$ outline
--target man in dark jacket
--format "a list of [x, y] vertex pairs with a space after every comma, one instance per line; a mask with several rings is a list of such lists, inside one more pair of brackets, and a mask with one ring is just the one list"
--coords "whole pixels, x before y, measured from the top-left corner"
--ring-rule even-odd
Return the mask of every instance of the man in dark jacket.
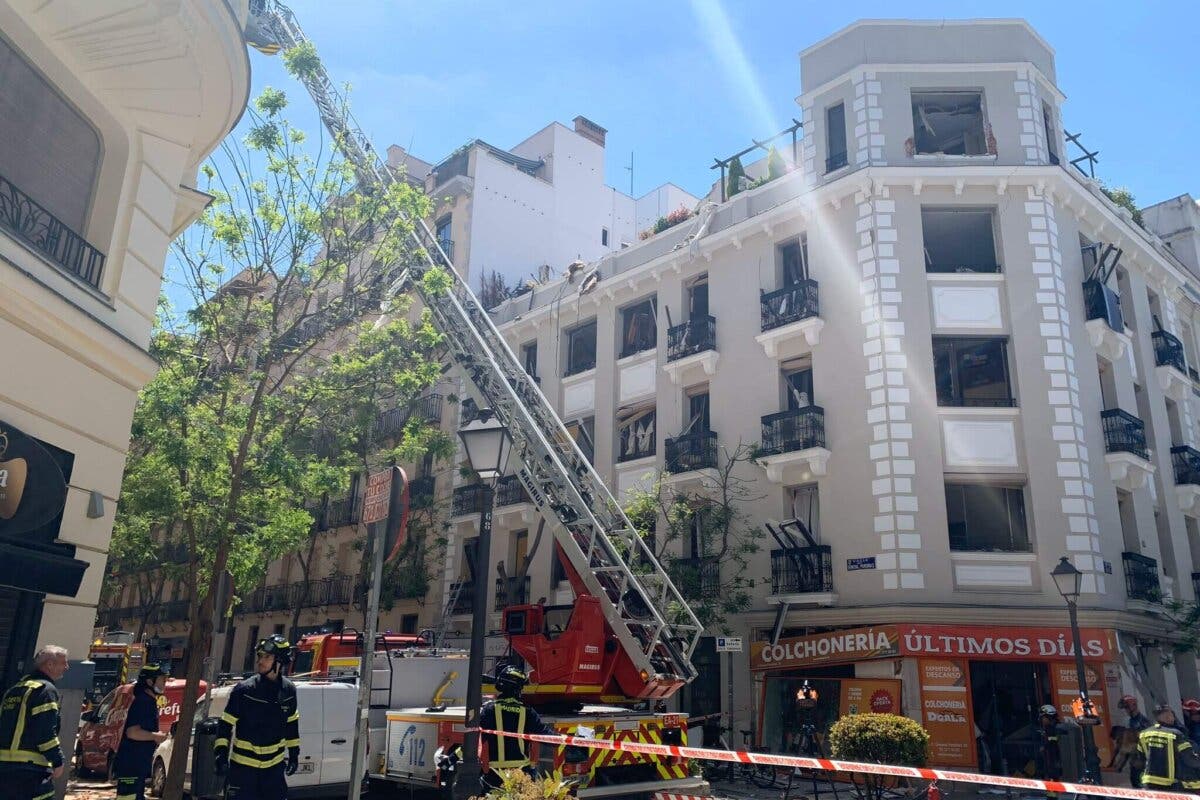
[[299, 764], [299, 715], [295, 685], [282, 675], [283, 669], [291, 660], [292, 646], [279, 634], [259, 642], [257, 646], [257, 674], [239, 683], [232, 689], [226, 708], [219, 721], [214, 753], [218, 774], [228, 773], [227, 800], [284, 800], [288, 794], [285, 776], [295, 774]]
[[[524, 672], [512, 666], [502, 666], [497, 671], [495, 679], [498, 697], [483, 704], [480, 715], [480, 725], [482, 729], [516, 733], [557, 735], [557, 731], [545, 724], [535, 710], [525, 705], [520, 697], [528, 679]], [[532, 771], [529, 755], [530, 742], [512, 737], [500, 737], [494, 734], [482, 734], [482, 740], [486, 748], [488, 768], [481, 776], [482, 789], [485, 793], [501, 786], [501, 777], [497, 770], [516, 769]]]
[[68, 668], [68, 651], [61, 647], [47, 644], [35, 654], [33, 671], [8, 690], [0, 701], [0, 785], [4, 790], [4, 797], [14, 800], [48, 800], [54, 796], [53, 781], [62, 774], [64, 760], [59, 739], [60, 710], [58, 692], [53, 681], [60, 680]]
[[117, 780], [116, 800], [144, 800], [145, 781], [150, 776], [154, 751], [158, 744], [167, 739], [167, 733], [160, 732], [158, 701], [163, 694], [167, 678], [165, 671], [158, 664], [148, 664], [140, 670], [132, 692], [133, 696], [125, 721], [122, 735], [113, 764], [113, 773]]
[[1193, 749], [1190, 741], [1177, 724], [1174, 712], [1168, 705], [1159, 705], [1155, 710], [1156, 724], [1142, 731], [1139, 737], [1139, 749], [1145, 764], [1141, 777], [1143, 789], [1173, 791], [1183, 789], [1190, 791], [1200, 787], [1200, 758]]

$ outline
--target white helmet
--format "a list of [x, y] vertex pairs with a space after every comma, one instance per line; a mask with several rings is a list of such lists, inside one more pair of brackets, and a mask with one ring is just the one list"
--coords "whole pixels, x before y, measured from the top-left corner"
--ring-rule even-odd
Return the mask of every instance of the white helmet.
[[1041, 706], [1040, 711], [1041, 715], [1045, 716], [1049, 716], [1056, 717], [1058, 714], [1057, 708], [1054, 705], [1048, 704]]

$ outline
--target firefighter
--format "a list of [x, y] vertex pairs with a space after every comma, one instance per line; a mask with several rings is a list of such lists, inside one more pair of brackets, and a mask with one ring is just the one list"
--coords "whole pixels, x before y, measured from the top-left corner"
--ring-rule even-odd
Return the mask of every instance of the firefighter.
[[1056, 780], [1062, 778], [1062, 761], [1060, 747], [1060, 723], [1056, 707], [1050, 704], [1041, 706], [1038, 727], [1041, 746], [1041, 752], [1042, 766], [1041, 777], [1051, 780]]
[[299, 715], [295, 685], [281, 673], [292, 658], [292, 647], [283, 636], [276, 634], [257, 644], [257, 674], [237, 684], [231, 691], [225, 711], [220, 717], [214, 749], [216, 768], [219, 775], [227, 775], [227, 800], [283, 800], [287, 794], [286, 776], [294, 775], [299, 765]]
[[[1131, 730], [1140, 737], [1140, 733], [1151, 726], [1151, 722], [1144, 714], [1140, 712], [1137, 698], [1132, 695], [1124, 695], [1119, 700], [1118, 707], [1128, 714], [1127, 730]], [[1141, 786], [1141, 777], [1144, 764], [1144, 759], [1139, 747], [1129, 758], [1129, 769], [1130, 785], [1135, 788]]]
[[1184, 713], [1183, 720], [1183, 726], [1189, 738], [1195, 745], [1200, 744], [1200, 700], [1190, 698], [1183, 701], [1182, 708]]
[[1200, 788], [1200, 758], [1193, 749], [1191, 743], [1186, 736], [1176, 725], [1175, 714], [1169, 705], [1156, 706], [1155, 713], [1156, 724], [1142, 731], [1139, 737], [1138, 749], [1145, 763], [1142, 773], [1142, 786], [1147, 789], [1162, 789], [1171, 790]]
[[47, 800], [55, 795], [53, 781], [62, 774], [64, 760], [59, 739], [60, 712], [58, 692], [53, 681], [60, 680], [68, 669], [68, 650], [54, 645], [45, 645], [34, 655], [34, 670], [8, 690], [0, 701], [0, 783], [5, 789], [5, 797], [14, 800]]
[[117, 780], [116, 800], [144, 800], [145, 779], [150, 777], [154, 751], [157, 745], [167, 739], [168, 733], [160, 732], [158, 702], [165, 689], [167, 674], [158, 664], [148, 664], [139, 671], [132, 693], [133, 697], [127, 712], [122, 735], [113, 764], [113, 773]]
[[[494, 680], [498, 697], [483, 704], [480, 715], [480, 728], [515, 733], [558, 735], [556, 731], [543, 722], [537, 712], [524, 704], [520, 696], [529, 679], [519, 668], [510, 665], [499, 667]], [[487, 749], [488, 769], [480, 776], [483, 791], [488, 792], [501, 786], [501, 777], [497, 770], [506, 769], [519, 769], [534, 774], [528, 757], [530, 742], [510, 737], [500, 737], [494, 734], [482, 734], [482, 740]]]

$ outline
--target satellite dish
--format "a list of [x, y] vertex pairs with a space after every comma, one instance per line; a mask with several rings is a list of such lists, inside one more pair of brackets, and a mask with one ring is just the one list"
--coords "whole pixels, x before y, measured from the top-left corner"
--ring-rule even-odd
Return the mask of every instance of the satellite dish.
[[579, 296], [587, 295], [595, 289], [599, 282], [601, 277], [598, 269], [593, 269], [586, 274], [581, 284], [578, 292]]

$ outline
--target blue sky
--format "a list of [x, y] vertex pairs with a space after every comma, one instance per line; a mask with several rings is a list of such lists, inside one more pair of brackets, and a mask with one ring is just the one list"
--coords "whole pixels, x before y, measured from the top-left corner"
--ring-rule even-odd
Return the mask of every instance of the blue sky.
[[[1026, 18], [1056, 50], [1059, 86], [1067, 96], [1064, 124], [1100, 153], [1099, 178], [1131, 189], [1142, 206], [1188, 191], [1200, 195], [1200, 168], [1196, 142], [1200, 116], [1196, 79], [1196, 33], [1200, 28], [1200, 5], [1181, 2], [1010, 2], [1002, 4], [968, 2], [855, 3], [706, 0], [455, 2], [448, 0], [290, 0], [300, 22], [319, 49], [335, 82], [351, 82], [355, 115], [380, 150], [393, 142], [428, 160], [437, 160], [473, 137], [508, 148], [553, 120], [568, 124], [579, 113], [608, 128], [607, 182], [629, 192], [628, 160], [633, 152], [633, 190], [639, 195], [661, 183], [673, 182], [695, 193], [705, 192], [714, 178], [713, 157], [725, 157], [790, 124], [799, 90], [799, 51], [859, 18], [908, 17], [926, 19], [1002, 16]], [[318, 122], [306, 94], [283, 72], [281, 60], [252, 53], [254, 93], [269, 85], [288, 91], [294, 121], [311, 132]]]

